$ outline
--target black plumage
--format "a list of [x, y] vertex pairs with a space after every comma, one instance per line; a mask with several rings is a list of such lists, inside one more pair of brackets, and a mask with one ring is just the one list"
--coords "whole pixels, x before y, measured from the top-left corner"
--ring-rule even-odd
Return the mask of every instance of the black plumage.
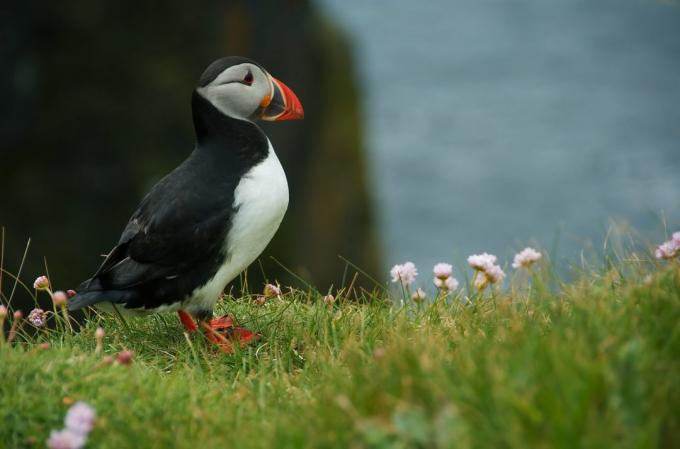
[[[235, 190], [243, 175], [267, 157], [269, 145], [265, 134], [254, 123], [225, 116], [195, 90], [192, 99], [192, 109], [197, 143], [195, 149], [185, 161], [152, 188], [130, 219], [117, 244], [94, 275], [80, 286], [78, 293], [69, 303], [69, 309], [73, 310], [106, 301], [132, 309], [152, 309], [184, 300], [192, 291], [208, 282], [229, 256], [225, 251], [225, 243], [235, 211], [233, 206]], [[207, 83], [228, 66], [250, 61], [245, 58], [231, 58], [220, 59], [207, 68], [201, 79], [201, 84]]]

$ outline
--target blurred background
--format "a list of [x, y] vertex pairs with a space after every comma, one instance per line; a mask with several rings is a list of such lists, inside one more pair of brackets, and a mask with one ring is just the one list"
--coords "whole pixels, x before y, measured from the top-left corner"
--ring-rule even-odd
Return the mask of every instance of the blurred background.
[[[112, 246], [144, 192], [188, 155], [193, 143], [189, 96], [206, 64], [227, 53], [253, 57], [296, 92], [305, 106], [305, 121], [264, 125], [289, 176], [291, 205], [280, 232], [261, 259], [267, 278], [296, 283], [270, 256], [323, 290], [341, 284], [345, 275], [343, 256], [381, 280], [392, 264], [409, 260], [424, 268], [444, 259], [461, 265], [468, 253], [487, 251], [506, 256], [528, 243], [557, 251], [552, 257], [573, 261], [584, 247], [600, 245], [611, 220], [629, 224], [656, 241], [680, 225], [680, 5], [676, 2], [648, 0], [584, 0], [564, 2], [537, 0], [448, 0], [371, 2], [356, 0], [200, 2], [200, 7], [172, 0], [159, 7], [132, 2], [4, 2], [0, 16], [0, 96], [0, 224], [5, 227], [5, 268], [16, 273], [28, 237], [32, 239], [22, 277], [29, 281], [42, 272], [45, 257], [57, 288], [70, 288], [89, 276]], [[262, 280], [258, 266], [249, 273], [255, 283]]]
[[680, 228], [680, 3], [654, 0], [576, 0], [564, 1], [526, 0], [444, 0], [375, 2], [356, 0], [323, 0], [325, 14], [338, 20], [353, 45], [364, 110], [371, 188], [374, 197], [380, 232], [389, 264], [411, 259], [424, 271], [437, 261], [453, 259], [459, 265], [470, 253], [486, 251], [507, 257], [530, 242], [550, 250], [563, 267], [580, 256], [582, 248], [600, 250], [609, 222], [628, 223], [653, 242], [664, 236], [664, 223], [673, 229]]

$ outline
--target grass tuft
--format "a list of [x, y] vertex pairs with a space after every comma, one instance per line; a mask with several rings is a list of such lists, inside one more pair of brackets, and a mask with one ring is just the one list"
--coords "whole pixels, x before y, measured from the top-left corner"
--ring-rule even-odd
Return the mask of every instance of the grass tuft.
[[[329, 307], [318, 292], [293, 290], [260, 306], [248, 298], [227, 297], [219, 306], [218, 315], [229, 310], [243, 325], [262, 333], [262, 341], [228, 356], [217, 351], [199, 334], [186, 335], [174, 315], [129, 319], [126, 325], [114, 316], [91, 315], [77, 334], [67, 329], [21, 333], [13, 343], [0, 346], [0, 440], [9, 448], [42, 447], [51, 430], [60, 428], [68, 405], [83, 399], [97, 410], [98, 419], [87, 448], [223, 448], [233, 444], [240, 448], [305, 447], [407, 448], [646, 447], [678, 447], [680, 406], [680, 265], [674, 262], [663, 268], [633, 269], [613, 262], [605, 272], [589, 272], [556, 290], [553, 273], [536, 274], [531, 285], [525, 280], [504, 292], [464, 304], [457, 299], [401, 306], [399, 291], [393, 304], [382, 290], [351, 303], [341, 297]], [[104, 360], [126, 349], [135, 353], [130, 366]], [[100, 325], [106, 332], [101, 353], [96, 352], [95, 330]]]

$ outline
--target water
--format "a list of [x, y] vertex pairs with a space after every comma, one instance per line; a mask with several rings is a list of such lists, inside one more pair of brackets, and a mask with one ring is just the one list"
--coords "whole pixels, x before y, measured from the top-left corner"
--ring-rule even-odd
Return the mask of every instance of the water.
[[443, 0], [413, 1], [320, 0], [325, 13], [336, 21], [353, 42], [368, 134], [369, 163], [387, 263], [411, 260], [428, 269], [436, 261], [453, 259], [459, 266], [468, 254], [485, 250], [507, 256], [527, 242], [550, 248], [558, 236], [560, 256], [572, 260], [590, 240], [599, 246], [611, 219], [625, 221], [647, 234], [662, 239], [664, 224], [680, 229], [680, 5], [639, 0], [590, 0], [555, 2], [542, 0]]

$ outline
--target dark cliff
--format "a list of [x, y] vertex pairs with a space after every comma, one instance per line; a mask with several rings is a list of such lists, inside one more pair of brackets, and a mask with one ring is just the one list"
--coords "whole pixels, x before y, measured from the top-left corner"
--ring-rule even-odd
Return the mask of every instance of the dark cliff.
[[[344, 265], [337, 257], [341, 254], [368, 271], [375, 271], [378, 255], [364, 165], [361, 118], [351, 55], [343, 36], [319, 16], [307, 1], [163, 2], [162, 6], [127, 1], [110, 3], [74, 2], [18, 2], [5, 4], [0, 19], [3, 99], [0, 103], [0, 224], [6, 228], [5, 269], [16, 272], [27, 237], [33, 240], [22, 278], [29, 281], [42, 272], [44, 255], [57, 288], [70, 288], [93, 273], [102, 255], [114, 245], [131, 212], [148, 188], [189, 154], [193, 144], [189, 96], [206, 63], [226, 54], [243, 54], [258, 61], [294, 89], [304, 104], [307, 119], [301, 122], [264, 126], [288, 174], [291, 196], [290, 208], [279, 233], [261, 259], [268, 278], [289, 282], [289, 276], [267, 256], [272, 256], [322, 289], [340, 282]], [[251, 271], [251, 282], [261, 282], [260, 268]]]

